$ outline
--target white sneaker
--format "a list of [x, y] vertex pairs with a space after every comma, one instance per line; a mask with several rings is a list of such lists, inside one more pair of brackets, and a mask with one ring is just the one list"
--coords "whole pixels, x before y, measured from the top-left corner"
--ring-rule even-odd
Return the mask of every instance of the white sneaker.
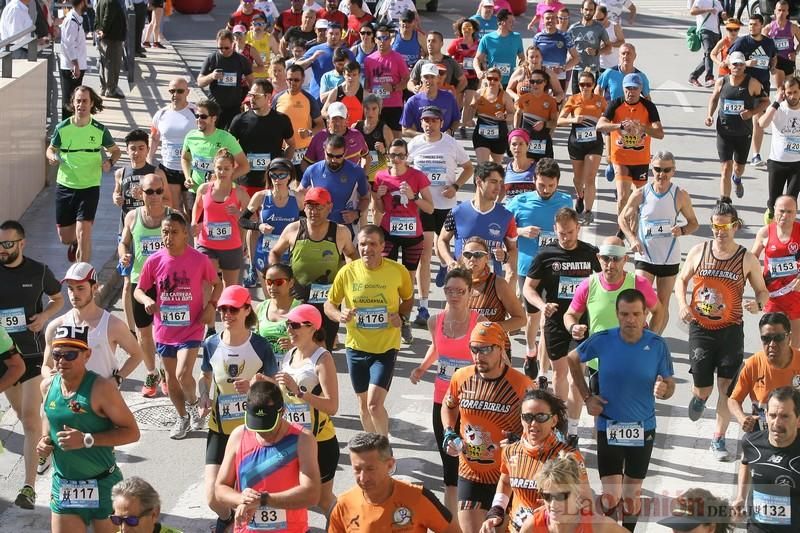
[[186, 404], [186, 410], [189, 417], [190, 423], [190, 427], [192, 431], [196, 431], [203, 430], [206, 424], [206, 418], [203, 416], [201, 416], [198, 407], [198, 402], [195, 402], [195, 404]]
[[51, 455], [49, 455], [45, 458], [39, 457], [37, 467], [37, 474], [42, 475], [50, 468], [51, 464]]
[[189, 430], [190, 426], [190, 421], [189, 416], [183, 416], [185, 417], [178, 416], [176, 421], [173, 427], [170, 431], [170, 438], [175, 440], [179, 440], [185, 438]]

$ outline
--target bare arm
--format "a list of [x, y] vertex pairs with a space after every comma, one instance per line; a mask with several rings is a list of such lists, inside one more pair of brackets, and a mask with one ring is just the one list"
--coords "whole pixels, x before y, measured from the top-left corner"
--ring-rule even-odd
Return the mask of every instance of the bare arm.
[[699, 225], [696, 214], [693, 207], [689, 193], [684, 189], [680, 189], [678, 195], [678, 210], [686, 219], [686, 224], [682, 226], [682, 235], [690, 235], [694, 233], [699, 229]]
[[5, 353], [9, 353], [9, 356], [3, 360], [6, 370], [4, 374], [0, 379], [0, 393], [5, 391], [16, 384], [18, 380], [22, 378], [26, 370], [26, 365], [15, 346], [13, 346]]
[[144, 359], [142, 349], [136, 338], [131, 332], [123, 321], [119, 319], [111, 320], [109, 335], [112, 346], [118, 345], [129, 355], [118, 372], [123, 378], [129, 376], [138, 366]]
[[92, 407], [96, 413], [109, 419], [115, 427], [109, 430], [94, 434], [95, 446], [113, 447], [120, 446], [138, 441], [140, 437], [140, 432], [136, 421], [132, 413], [123, 399], [113, 379], [97, 379], [93, 385], [92, 396]]
[[234, 156], [235, 165], [233, 174], [232, 179], [234, 182], [238, 179], [246, 175], [250, 172], [250, 165], [246, 155], [243, 151]]
[[760, 228], [756, 236], [752, 247], [750, 251], [755, 258], [760, 258], [761, 254], [765, 247], [768, 236], [769, 226], [765, 226]]
[[511, 332], [524, 327], [527, 321], [526, 315], [521, 302], [517, 297], [515, 291], [505, 279], [498, 277], [495, 280], [495, 288], [498, 298], [504, 303], [506, 311], [509, 316], [507, 319], [499, 322], [506, 332]]
[[699, 262], [703, 247], [702, 245], [696, 245], [688, 253], [680, 272], [676, 278], [674, 292], [680, 311], [680, 315], [682, 319], [686, 319], [690, 314], [688, 304], [686, 300], [686, 295], [690, 279], [693, 275]]
[[436, 244], [436, 250], [444, 265], [447, 265], [449, 269], [456, 261], [450, 250], [450, 242], [454, 236], [454, 232], [442, 228]]

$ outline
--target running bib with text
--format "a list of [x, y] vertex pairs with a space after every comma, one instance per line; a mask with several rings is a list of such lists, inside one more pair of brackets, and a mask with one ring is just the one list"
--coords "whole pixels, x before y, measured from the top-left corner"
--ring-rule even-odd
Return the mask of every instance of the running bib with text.
[[645, 222], [645, 239], [659, 238], [672, 237], [671, 228], [672, 228], [671, 221], [667, 219], [662, 220], [649, 220]]
[[560, 276], [558, 288], [558, 298], [563, 299], [569, 299], [573, 298], [578, 286], [583, 280], [585, 278], [579, 277]]
[[328, 293], [332, 285], [333, 284], [322, 284], [312, 283], [310, 289], [308, 303], [324, 303], [328, 298]]
[[438, 371], [437, 378], [449, 382], [457, 369], [470, 365], [472, 361], [452, 358], [440, 355], [438, 359]]
[[755, 59], [755, 67], [761, 69], [768, 69], [770, 62], [770, 58], [765, 56], [755, 56], [750, 59]]
[[25, 311], [22, 307], [13, 308], [0, 309], [0, 325], [9, 333], [16, 333], [24, 331], [27, 329], [27, 323]]
[[357, 327], [364, 329], [382, 329], [388, 327], [388, 312], [386, 307], [365, 307], [356, 309], [356, 315]]
[[426, 174], [432, 186], [437, 187], [442, 187], [447, 185], [445, 177], [446, 175], [446, 168], [447, 167], [429, 163], [420, 165], [420, 170]]
[[800, 137], [786, 137], [786, 143], [784, 146], [784, 152], [789, 153], [796, 154], [800, 154]]
[[597, 140], [597, 133], [595, 127], [576, 127], [575, 133], [577, 142], [593, 142]]
[[769, 272], [771, 277], [776, 278], [781, 277], [796, 276], [798, 272], [797, 262], [794, 256], [770, 258], [768, 260]]
[[644, 430], [642, 424], [639, 422], [626, 423], [613, 421], [608, 423], [606, 431], [608, 444], [613, 446], [636, 447], [644, 447]]
[[232, 224], [226, 221], [224, 222], [207, 222], [206, 226], [209, 240], [219, 241], [231, 238], [233, 232]]
[[753, 490], [753, 515], [757, 522], [767, 524], [783, 525], [787, 526], [791, 525], [791, 500], [789, 496], [784, 496], [768, 494]]
[[724, 115], [738, 115], [745, 110], [745, 105], [743, 100], [723, 99], [722, 111]]
[[548, 245], [557, 243], [558, 241], [557, 237], [555, 232], [549, 231], [540, 231], [538, 241], [540, 247]]
[[248, 525], [248, 530], [259, 531], [264, 531], [285, 530], [287, 526], [286, 510], [282, 509], [276, 509], [269, 507], [259, 507], [256, 511], [251, 521]]
[[96, 509], [100, 508], [98, 483], [96, 479], [74, 481], [61, 479], [60, 484], [60, 500], [59, 507], [69, 509]]
[[478, 129], [478, 132], [480, 136], [486, 139], [495, 140], [499, 138], [499, 126], [495, 125], [481, 124]]
[[222, 79], [217, 82], [220, 85], [225, 86], [236, 87], [238, 78], [237, 73], [233, 72], [224, 72]]
[[247, 156], [250, 166], [251, 170], [258, 171], [266, 171], [269, 164], [271, 160], [271, 153], [252, 153]]
[[161, 323], [165, 326], [177, 327], [190, 325], [190, 317], [189, 304], [185, 305], [161, 305], [160, 310]]
[[463, 69], [468, 70], [474, 70], [474, 57], [467, 57], [463, 58]]
[[147, 257], [155, 253], [160, 250], [163, 246], [163, 242], [161, 236], [145, 236], [140, 240], [141, 246], [141, 252], [142, 256]]
[[200, 172], [210, 172], [212, 168], [212, 159], [200, 156], [192, 156], [192, 168]]
[[310, 429], [312, 422], [310, 408], [307, 403], [285, 403], [285, 408], [284, 419], [291, 423], [302, 425], [305, 429]]
[[243, 420], [245, 415], [247, 400], [247, 394], [226, 394], [220, 395], [218, 401], [219, 405], [220, 419], [224, 421]]
[[292, 159], [292, 163], [295, 165], [300, 165], [307, 151], [307, 148], [296, 148], [293, 155]]
[[781, 37], [777, 38], [774, 38], [774, 43], [777, 50], [781, 51], [789, 49], [790, 45], [789, 43], [789, 39], [785, 37]]
[[413, 237], [417, 235], [417, 224], [416, 217], [406, 217], [392, 216], [390, 219], [390, 234], [395, 236], [408, 237]]
[[544, 155], [546, 153], [547, 141], [543, 139], [532, 139], [528, 144], [528, 152], [536, 154]]

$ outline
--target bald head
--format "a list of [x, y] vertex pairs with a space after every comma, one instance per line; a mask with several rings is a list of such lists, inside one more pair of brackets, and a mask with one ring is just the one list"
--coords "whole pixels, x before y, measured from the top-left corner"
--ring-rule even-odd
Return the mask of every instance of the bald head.
[[616, 236], [610, 236], [603, 239], [602, 244], [605, 245], [624, 246], [624, 244], [623, 240]]

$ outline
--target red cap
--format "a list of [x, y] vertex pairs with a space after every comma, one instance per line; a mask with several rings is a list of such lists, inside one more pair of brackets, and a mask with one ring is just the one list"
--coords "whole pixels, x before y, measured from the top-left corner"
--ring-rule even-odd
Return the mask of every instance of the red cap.
[[313, 203], [323, 205], [332, 204], [332, 198], [329, 192], [325, 188], [319, 187], [311, 187], [306, 193], [304, 199], [304, 203]]
[[291, 309], [287, 314], [282, 317], [291, 322], [303, 323], [306, 322], [312, 325], [316, 329], [320, 329], [322, 325], [322, 317], [318, 309], [309, 304], [302, 304]]
[[249, 291], [241, 285], [230, 285], [223, 290], [218, 302], [216, 306], [228, 306], [240, 308], [251, 304], [251, 297]]

